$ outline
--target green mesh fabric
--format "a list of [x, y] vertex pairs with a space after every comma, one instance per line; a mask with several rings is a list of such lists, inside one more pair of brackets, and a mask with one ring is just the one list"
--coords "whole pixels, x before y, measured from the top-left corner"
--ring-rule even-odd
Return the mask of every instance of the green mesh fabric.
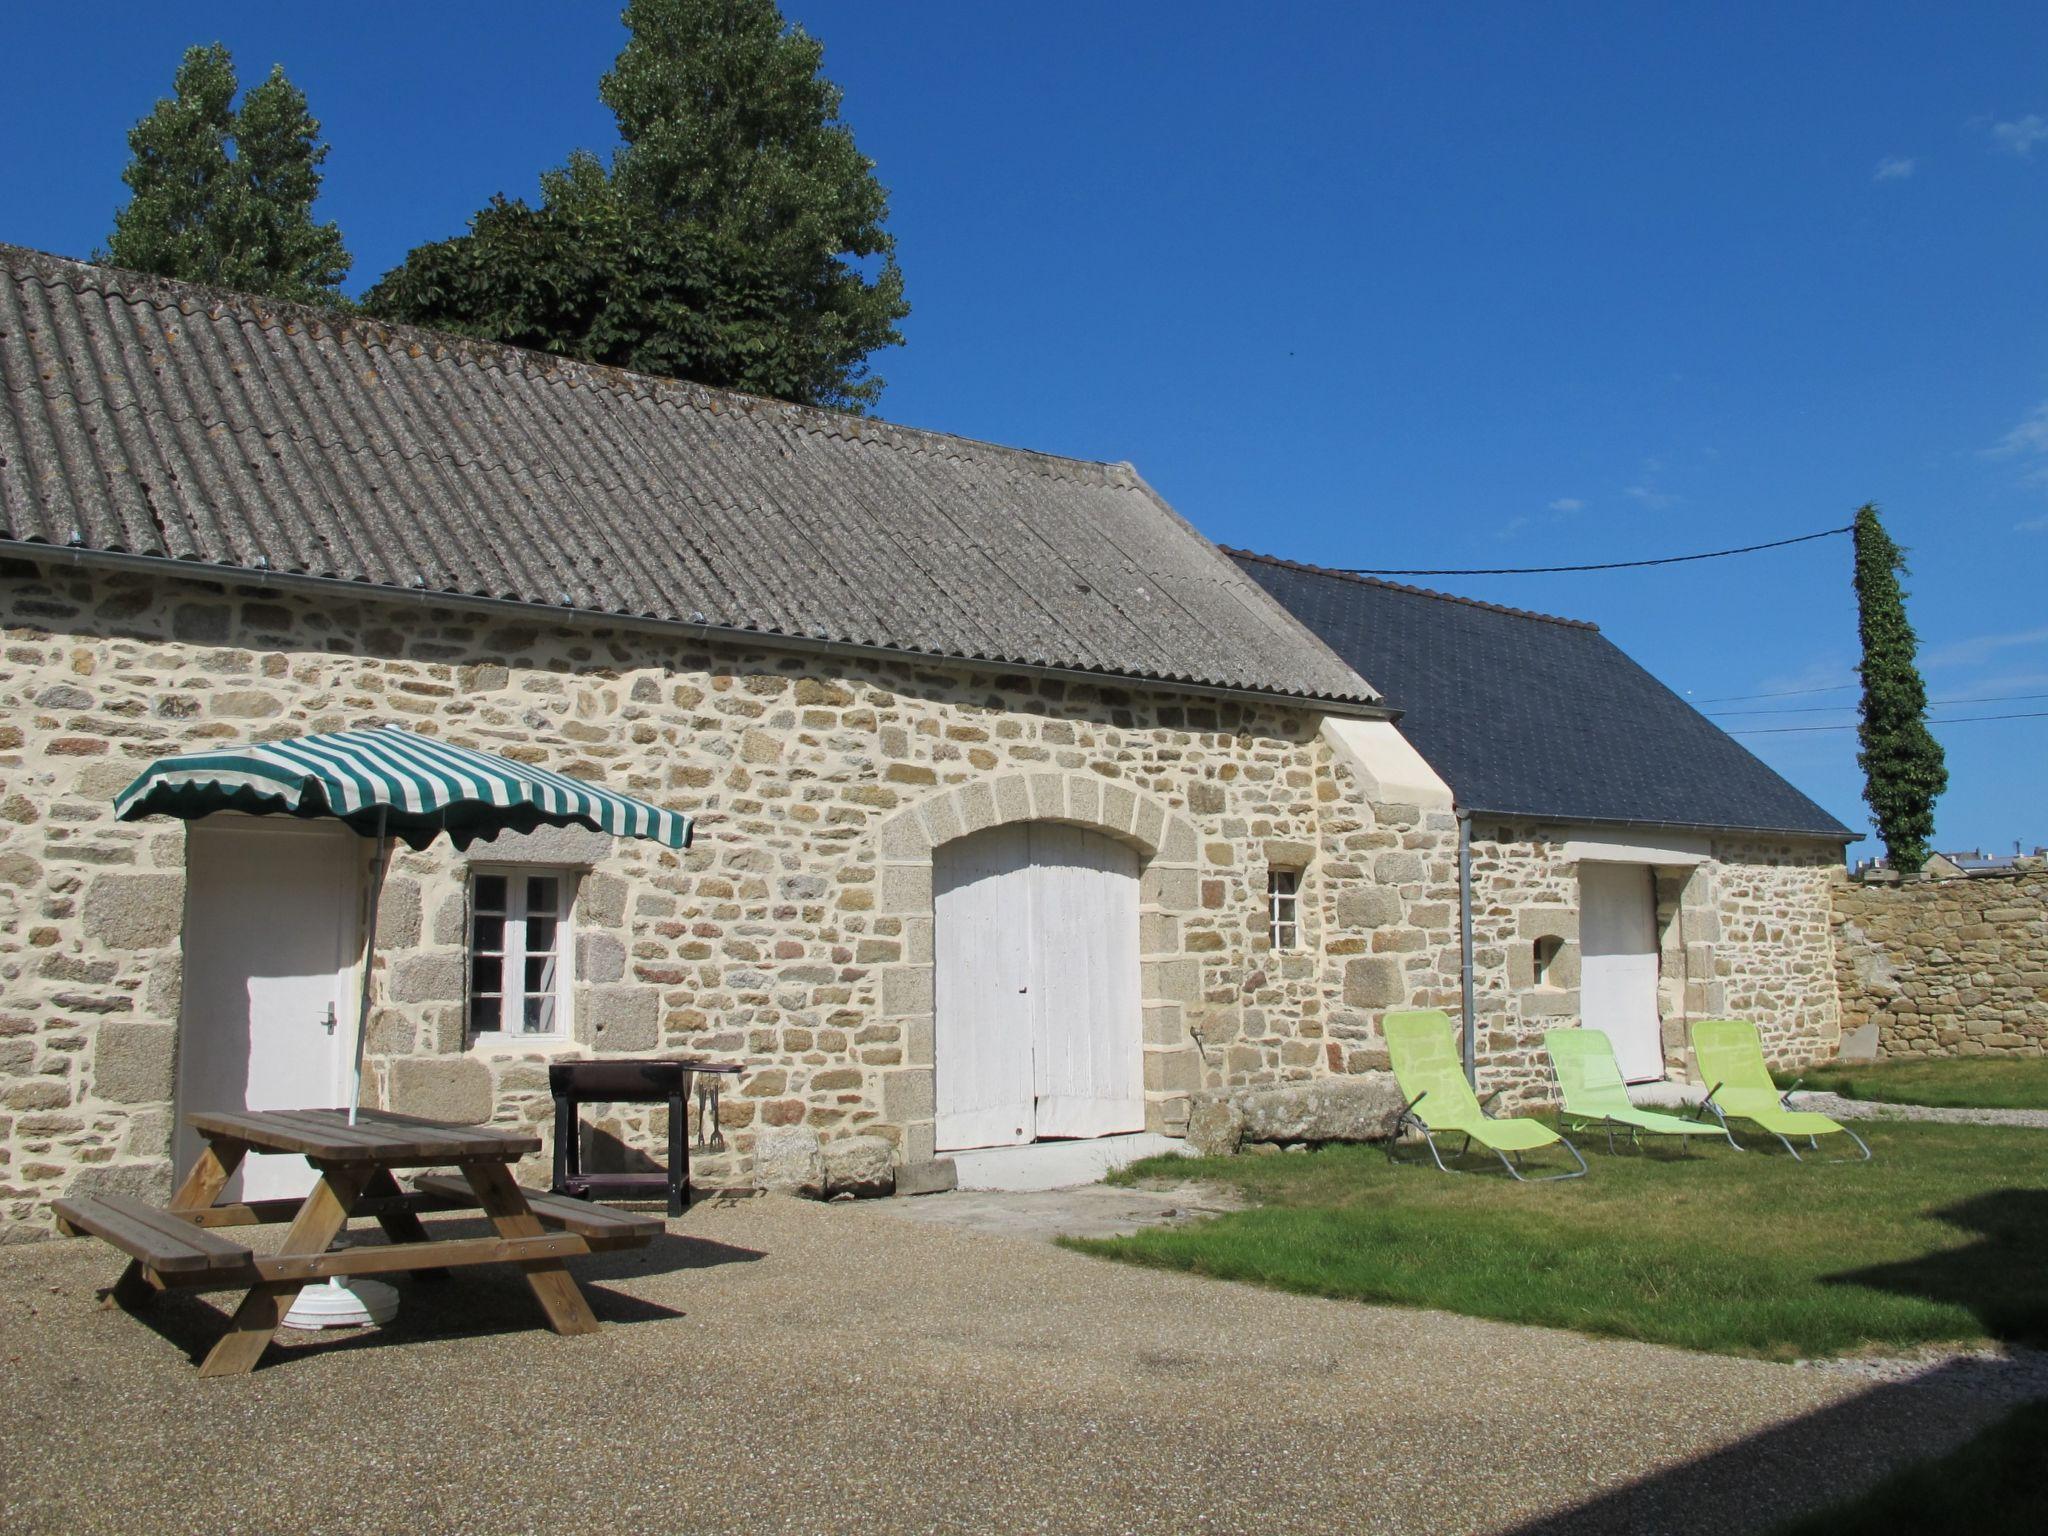
[[1587, 1119], [1613, 1121], [1662, 1134], [1685, 1135], [1719, 1135], [1716, 1125], [1639, 1108], [1631, 1100], [1607, 1034], [1594, 1028], [1547, 1030], [1544, 1042], [1559, 1084], [1565, 1113]]
[[1494, 1119], [1486, 1116], [1464, 1075], [1455, 1040], [1455, 1027], [1448, 1015], [1436, 1009], [1389, 1013], [1383, 1023], [1392, 1068], [1405, 1100], [1424, 1095], [1411, 1112], [1432, 1131], [1465, 1133], [1483, 1144], [1505, 1151], [1527, 1150], [1551, 1144], [1560, 1138], [1546, 1127], [1530, 1119]]
[[1822, 1114], [1785, 1109], [1762, 1052], [1759, 1034], [1753, 1023], [1741, 1020], [1702, 1020], [1692, 1026], [1693, 1045], [1701, 1077], [1709, 1089], [1719, 1085], [1713, 1100], [1725, 1113], [1750, 1120], [1768, 1130], [1784, 1135], [1819, 1135], [1843, 1130], [1839, 1123]]
[[1578, 1113], [1596, 1116], [1630, 1112], [1634, 1110], [1607, 1035], [1601, 1030], [1587, 1028], [1547, 1030], [1544, 1038], [1566, 1108]]

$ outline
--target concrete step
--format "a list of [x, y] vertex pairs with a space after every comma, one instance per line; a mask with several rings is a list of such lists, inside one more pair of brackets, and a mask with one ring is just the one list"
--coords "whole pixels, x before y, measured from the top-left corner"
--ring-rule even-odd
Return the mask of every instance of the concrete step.
[[1046, 1141], [1017, 1146], [952, 1151], [944, 1154], [955, 1162], [959, 1190], [1043, 1191], [1097, 1183], [1109, 1172], [1142, 1158], [1160, 1155], [1189, 1155], [1184, 1139], [1143, 1132], [1082, 1140]]

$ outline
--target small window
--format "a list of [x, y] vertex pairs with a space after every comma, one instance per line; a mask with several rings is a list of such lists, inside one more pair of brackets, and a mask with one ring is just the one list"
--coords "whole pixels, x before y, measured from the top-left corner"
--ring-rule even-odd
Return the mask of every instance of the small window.
[[1273, 867], [1269, 872], [1268, 887], [1269, 915], [1269, 933], [1272, 948], [1277, 951], [1296, 949], [1299, 944], [1299, 926], [1298, 911], [1300, 871]]
[[469, 949], [469, 1024], [471, 1035], [528, 1039], [563, 1036], [568, 1032], [566, 930], [573, 876], [567, 871], [478, 871], [472, 874]]
[[1552, 969], [1562, 950], [1563, 941], [1557, 936], [1544, 936], [1535, 940], [1533, 946], [1533, 974], [1535, 986], [1551, 986], [1556, 984], [1552, 974]]

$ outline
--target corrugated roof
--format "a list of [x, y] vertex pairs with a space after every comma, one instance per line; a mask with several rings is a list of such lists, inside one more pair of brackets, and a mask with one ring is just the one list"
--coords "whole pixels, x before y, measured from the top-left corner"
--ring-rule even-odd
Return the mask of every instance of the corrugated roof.
[[968, 660], [1039, 666], [1355, 704], [1376, 701], [1374, 691], [1159, 499], [1129, 466], [1074, 461], [97, 267], [0, 244], [0, 538], [437, 593], [518, 601]]
[[1401, 713], [1399, 728], [1451, 787], [1460, 806], [1473, 811], [1571, 821], [1783, 832], [1849, 838], [1853, 833], [1628, 657], [1594, 626], [1231, 549], [1240, 566], [1377, 686]]

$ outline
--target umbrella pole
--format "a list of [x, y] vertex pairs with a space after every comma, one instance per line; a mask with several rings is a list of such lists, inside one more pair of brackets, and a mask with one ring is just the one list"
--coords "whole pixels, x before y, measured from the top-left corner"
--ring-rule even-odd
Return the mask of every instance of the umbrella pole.
[[[340, 1327], [377, 1326], [389, 1321], [398, 1308], [398, 1293], [390, 1285], [363, 1277], [348, 1279], [333, 1275], [323, 1284], [305, 1285], [283, 1319], [285, 1326], [305, 1330]], [[367, 917], [351, 1090], [348, 1102], [348, 1124], [357, 1124], [372, 985], [372, 975], [381, 892], [392, 846], [386, 832], [387, 808], [379, 806], [377, 851]], [[346, 1246], [345, 1230], [336, 1246]]]
[[348, 1103], [348, 1124], [356, 1124], [360, 1098], [368, 1023], [371, 1009], [372, 976], [382, 887], [384, 883], [391, 849], [390, 838], [386, 835], [387, 807], [379, 806], [377, 851], [370, 893], [361, 980], [351, 1090]]

